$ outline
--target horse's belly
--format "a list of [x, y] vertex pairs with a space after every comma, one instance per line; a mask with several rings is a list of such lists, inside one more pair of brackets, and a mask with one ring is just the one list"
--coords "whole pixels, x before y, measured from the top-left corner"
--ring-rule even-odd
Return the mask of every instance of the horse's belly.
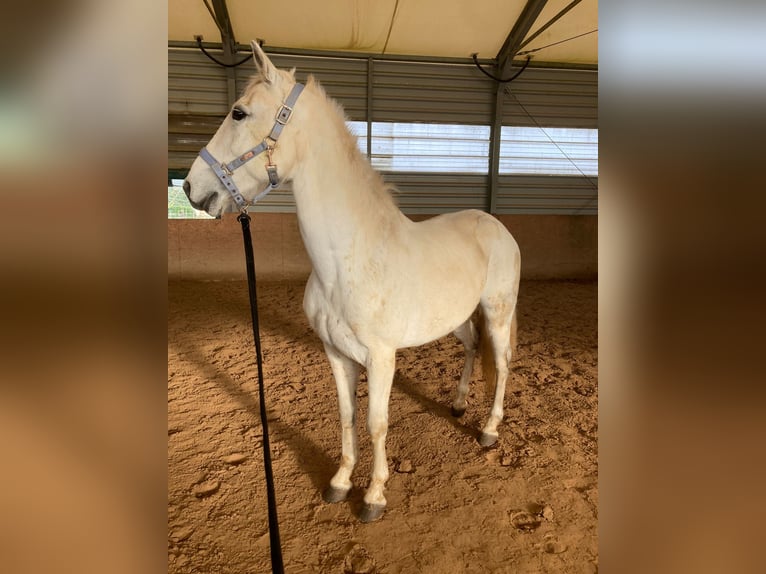
[[461, 325], [472, 315], [479, 303], [486, 273], [482, 268], [485, 264], [482, 260], [469, 263], [464, 260], [457, 263], [454, 269], [437, 270], [420, 281], [412, 283], [406, 290], [410, 295], [401, 297], [399, 312], [406, 316], [406, 329], [403, 334], [401, 347], [415, 346], [427, 343], [451, 333]]
[[399, 347], [411, 347], [425, 344], [447, 335], [455, 330], [467, 320], [475, 310], [478, 304], [478, 296], [476, 299], [466, 300], [460, 302], [450, 301], [437, 306], [430, 307], [426, 310], [422, 309], [411, 317]]

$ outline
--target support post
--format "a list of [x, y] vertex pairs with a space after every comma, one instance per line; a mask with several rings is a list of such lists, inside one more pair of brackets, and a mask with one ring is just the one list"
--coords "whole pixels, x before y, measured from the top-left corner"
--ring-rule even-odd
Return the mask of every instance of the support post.
[[372, 57], [369, 57], [367, 61], [367, 92], [366, 109], [367, 131], [367, 157], [371, 162], [372, 154], [372, 120], [373, 98], [373, 87], [374, 61]]
[[[548, 0], [528, 0], [525, 6], [500, 50], [496, 56], [496, 76], [503, 78], [507, 77], [512, 67], [512, 61], [523, 42], [525, 37], [539, 16]], [[488, 206], [489, 213], [495, 214], [497, 209], [497, 197], [499, 189], [499, 166], [501, 135], [504, 100], [504, 84], [496, 81], [495, 99], [490, 137], [489, 159]]]
[[493, 121], [490, 133], [489, 158], [489, 185], [488, 212], [494, 215], [497, 211], [497, 197], [499, 189], [499, 168], [503, 106], [504, 101], [503, 84], [496, 82], [496, 89], [493, 116]]

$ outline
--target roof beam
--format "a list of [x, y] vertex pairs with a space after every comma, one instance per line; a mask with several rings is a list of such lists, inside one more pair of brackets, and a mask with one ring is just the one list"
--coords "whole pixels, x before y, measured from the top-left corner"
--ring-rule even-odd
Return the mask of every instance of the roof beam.
[[215, 15], [216, 22], [220, 30], [223, 47], [225, 54], [228, 50], [232, 55], [236, 50], [237, 43], [234, 36], [234, 32], [225, 0], [212, 0], [213, 8]]
[[565, 7], [557, 14], [525, 40], [522, 43], [519, 47], [519, 51], [520, 50], [529, 44], [543, 32], [547, 29], [564, 15], [582, 1], [580, 0], [574, 0]]
[[[512, 61], [529, 31], [534, 24], [548, 0], [528, 0], [521, 13], [495, 59], [497, 75], [504, 78], [511, 69]], [[495, 104], [490, 134], [488, 192], [487, 210], [493, 214], [497, 212], [497, 202], [499, 187], [499, 169], [500, 147], [505, 84], [497, 82], [495, 88]]]
[[501, 77], [511, 67], [511, 63], [529, 31], [532, 27], [542, 11], [548, 0], [528, 0], [512, 29], [496, 57], [497, 67], [497, 72]]
[[[220, 31], [223, 53], [223, 61], [228, 64], [234, 64], [234, 55], [237, 50], [237, 44], [227, 6], [225, 0], [212, 0], [216, 23]], [[227, 99], [229, 106], [233, 105], [238, 96], [236, 82], [236, 77], [234, 68], [226, 67], [227, 91]]]

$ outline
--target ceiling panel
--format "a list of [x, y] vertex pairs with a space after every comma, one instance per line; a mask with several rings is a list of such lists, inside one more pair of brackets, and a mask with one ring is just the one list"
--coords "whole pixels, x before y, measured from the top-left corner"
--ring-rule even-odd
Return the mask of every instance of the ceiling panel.
[[372, 52], [380, 53], [384, 45], [389, 24], [396, 4], [395, 0], [362, 1], [354, 0], [324, 0], [320, 2], [301, 0], [256, 2], [245, 0], [226, 0], [236, 36], [240, 42], [248, 43], [252, 38], [264, 39], [267, 45], [283, 47], [325, 50]]
[[[590, 32], [598, 28], [598, 0], [583, 0], [559, 19], [555, 23], [536, 38], [528, 45], [524, 47], [522, 51], [532, 50], [538, 48]], [[530, 54], [534, 60], [557, 62], [597, 64], [598, 60], [598, 31], [563, 43], [548, 47]], [[572, 0], [549, 0], [527, 36], [530, 36], [567, 6]]]
[[447, 57], [467, 57], [476, 52], [482, 58], [494, 58], [502, 45], [523, 8], [526, 0], [494, 0], [445, 2], [441, 0], [400, 0], [387, 48], [386, 54], [437, 55]]
[[[496, 56], [527, 0], [379, 0], [292, 0], [285, 2], [262, 0], [226, 0], [236, 39], [242, 44], [259, 37], [269, 46], [275, 47], [441, 57], [466, 57], [475, 52], [482, 58], [490, 59]], [[197, 34], [202, 34], [207, 42], [220, 42], [220, 35], [202, 0], [168, 0], [168, 40], [192, 41]], [[525, 48], [534, 49], [594, 30], [598, 27], [597, 0], [584, 0]], [[532, 61], [597, 64], [598, 59], [598, 32], [535, 52]], [[549, 0], [530, 33], [556, 15], [571, 0]]]
[[220, 34], [210, 15], [201, 0], [168, 0], [168, 40], [193, 41], [195, 35], [202, 34], [206, 42], [220, 42]]

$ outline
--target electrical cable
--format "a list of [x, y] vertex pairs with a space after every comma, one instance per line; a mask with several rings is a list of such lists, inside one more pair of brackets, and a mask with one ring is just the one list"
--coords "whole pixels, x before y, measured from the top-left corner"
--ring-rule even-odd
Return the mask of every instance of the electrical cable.
[[253, 56], [251, 53], [240, 61], [232, 64], [227, 64], [220, 61], [209, 53], [203, 46], [201, 36], [196, 36], [197, 45], [203, 54], [215, 63], [223, 67], [232, 68], [237, 67], [243, 64], [252, 58]]
[[592, 181], [591, 177], [587, 176], [579, 167], [563, 150], [557, 143], [545, 130], [529, 112], [526, 108], [510, 90], [506, 88], [504, 91], [506, 95], [510, 95], [532, 121], [559, 151], [575, 168], [580, 174], [591, 186], [594, 190], [598, 191], [598, 186]]
[[[233, 68], [243, 64], [251, 58], [252, 54], [238, 62], [233, 64], [227, 64], [217, 59], [205, 50], [202, 44], [202, 35], [196, 35], [195, 39], [199, 48], [203, 54], [215, 63], [220, 66], [228, 68]], [[222, 38], [227, 35], [217, 18], [214, 11], [207, 0], [202, 0], [216, 26], [221, 34]]]
[[474, 52], [471, 56], [476, 66], [483, 74], [492, 79], [498, 82], [503, 83], [508, 83], [514, 80], [526, 69], [530, 62], [531, 58], [532, 57], [528, 57], [522, 68], [511, 77], [507, 79], [503, 79], [496, 76], [485, 70], [481, 65], [478, 60], [478, 54]]

